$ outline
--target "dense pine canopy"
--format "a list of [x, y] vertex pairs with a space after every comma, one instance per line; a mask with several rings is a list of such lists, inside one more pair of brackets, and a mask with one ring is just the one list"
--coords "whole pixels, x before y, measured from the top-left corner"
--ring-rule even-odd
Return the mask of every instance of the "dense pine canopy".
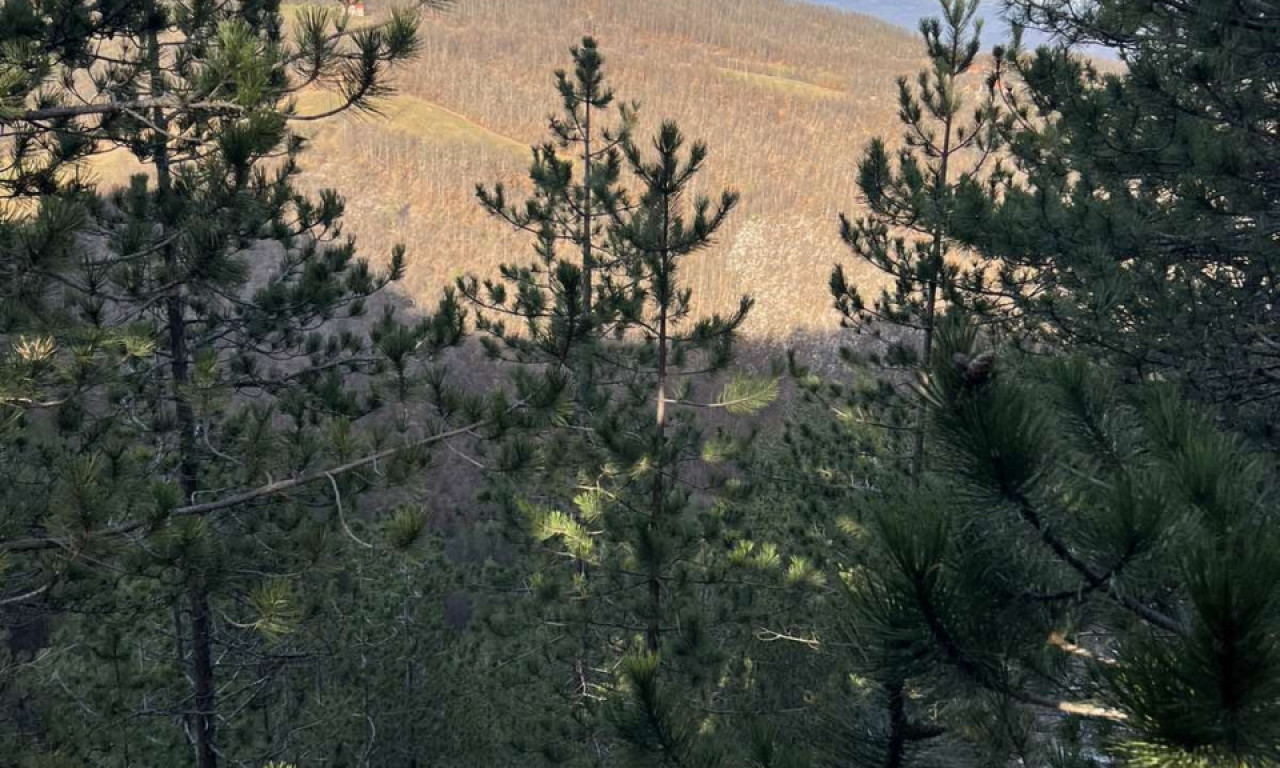
[[[452, 3], [431, 0], [366, 18], [342, 3], [283, 9], [278, 2], [0, 0], [0, 724], [0, 765], [27, 768], [163, 766], [654, 766], [722, 768], [1004, 766], [1227, 768], [1280, 765], [1280, 559], [1275, 421], [1280, 349], [1276, 288], [1280, 4], [1269, 0], [1007, 0], [1015, 39], [984, 52], [977, 0], [946, 0], [920, 25], [921, 73], [898, 81], [898, 126], [849, 160], [859, 197], [831, 202], [843, 251], [829, 278], [834, 361], [795, 352], [770, 360], [744, 331], [753, 296], [716, 308], [689, 271], [724, 235], [752, 191], [708, 184], [718, 149], [615, 90], [607, 39], [565, 40], [564, 69], [547, 73], [548, 132], [518, 184], [475, 180], [478, 209], [528, 241], [493, 274], [462, 274], [424, 306], [396, 293], [415, 243], [368, 255], [344, 231], [342, 190], [308, 190], [300, 175], [313, 154], [300, 127], [353, 110], [372, 118]], [[103, 156], [124, 157], [137, 171], [126, 184], [102, 184], [92, 171]], [[1051, 35], [1052, 45], [1025, 50], [1020, 27]], [[1115, 51], [1119, 64], [1089, 60], [1098, 45]]]

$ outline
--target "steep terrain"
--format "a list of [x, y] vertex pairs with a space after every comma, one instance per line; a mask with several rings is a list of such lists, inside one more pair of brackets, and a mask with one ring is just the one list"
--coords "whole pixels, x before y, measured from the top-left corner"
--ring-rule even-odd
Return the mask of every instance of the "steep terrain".
[[[484, 214], [474, 199], [475, 184], [505, 183], [517, 198], [525, 185], [531, 145], [546, 140], [546, 116], [558, 108], [553, 72], [569, 63], [568, 49], [587, 34], [598, 38], [618, 99], [639, 102], [642, 139], [664, 119], [676, 119], [690, 139], [707, 141], [711, 152], [703, 182], [709, 194], [730, 186], [742, 192], [742, 204], [715, 248], [700, 255], [687, 277], [703, 310], [728, 309], [746, 292], [758, 300], [746, 332], [756, 344], [819, 343], [838, 327], [825, 285], [833, 262], [844, 261], [854, 279], [877, 281], [881, 276], [853, 262], [838, 236], [838, 213], [857, 214], [856, 164], [867, 141], [877, 135], [897, 142], [897, 77], [914, 75], [922, 64], [919, 41], [903, 28], [865, 16], [797, 0], [457, 0], [449, 11], [424, 16], [421, 56], [396, 74], [397, 94], [377, 101], [377, 111], [298, 124], [313, 145], [304, 158], [304, 186], [336, 188], [347, 199], [346, 231], [359, 239], [362, 254], [379, 261], [399, 242], [408, 246], [409, 271], [400, 288], [412, 301], [430, 302], [461, 273], [492, 274], [500, 262], [528, 258], [530, 242]], [[130, 156], [117, 152], [95, 159], [97, 174], [109, 185], [140, 169]], [[300, 114], [321, 114], [336, 103], [332, 94], [309, 92], [297, 104]], [[368, 0], [368, 16], [353, 24], [374, 23], [392, 8], [390, 0]], [[970, 102], [976, 102], [980, 76], [966, 84]], [[308, 5], [284, 5], [289, 21]]]
[[[545, 118], [558, 104], [551, 72], [566, 65], [569, 47], [587, 33], [598, 38], [619, 98], [641, 102], [642, 135], [664, 118], [676, 118], [690, 137], [707, 141], [711, 150], [706, 182], [710, 192], [730, 185], [743, 192], [743, 204], [717, 248], [704, 254], [691, 277], [695, 293], [711, 307], [729, 307], [745, 291], [759, 299], [748, 332], [759, 340], [781, 341], [800, 331], [818, 332], [836, 325], [824, 285], [832, 262], [846, 256], [837, 234], [837, 212], [857, 210], [856, 163], [863, 144], [874, 134], [897, 136], [895, 78], [919, 67], [918, 43], [902, 30], [870, 18], [787, 0], [650, 0], [637, 4], [600, 0], [460, 0], [451, 11], [426, 17], [422, 56], [397, 77], [399, 94], [381, 104], [381, 115], [348, 115], [312, 129], [314, 151], [306, 157], [309, 184], [337, 187], [349, 201], [348, 227], [367, 253], [386, 253], [396, 241], [409, 246], [410, 270], [403, 287], [415, 300], [428, 301], [458, 273], [490, 273], [499, 261], [526, 257], [530, 243], [484, 215], [474, 201], [474, 184], [503, 182], [518, 189], [527, 166], [530, 144], [545, 139]], [[324, 105], [304, 102], [304, 112]], [[370, 13], [384, 11], [372, 0]]]

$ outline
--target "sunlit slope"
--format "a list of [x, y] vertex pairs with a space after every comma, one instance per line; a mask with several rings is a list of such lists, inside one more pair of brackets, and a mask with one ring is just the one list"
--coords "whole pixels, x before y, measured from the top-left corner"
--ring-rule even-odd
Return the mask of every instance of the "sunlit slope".
[[[716, 248], [703, 254], [687, 275], [707, 308], [734, 306], [742, 292], [756, 296], [759, 305], [748, 330], [757, 337], [783, 340], [796, 331], [821, 331], [835, 327], [824, 285], [832, 262], [846, 257], [837, 235], [837, 213], [856, 211], [855, 165], [861, 149], [872, 135], [897, 136], [895, 79], [919, 68], [918, 43], [901, 30], [867, 17], [785, 0], [652, 0], [640, 3], [605, 0], [458, 0], [453, 10], [424, 19], [422, 56], [398, 72], [396, 96], [378, 103], [378, 114], [349, 114], [299, 127], [314, 149], [304, 158], [305, 186], [338, 188], [348, 200], [347, 231], [357, 236], [366, 254], [379, 259], [398, 241], [408, 245], [410, 269], [402, 288], [415, 300], [430, 301], [457, 273], [490, 273], [501, 261], [528, 257], [530, 244], [483, 214], [474, 202], [474, 184], [502, 182], [521, 188], [531, 144], [545, 140], [546, 116], [558, 106], [552, 72], [568, 63], [568, 48], [588, 33], [599, 39], [618, 97], [639, 102], [645, 132], [667, 117], [677, 119], [691, 139], [704, 139], [712, 149], [702, 190], [711, 194], [728, 185], [743, 192], [743, 204]], [[299, 113], [314, 114], [333, 106], [333, 96], [311, 91], [299, 99]], [[377, 0], [367, 0], [371, 24], [388, 8]], [[295, 20], [301, 9], [292, 6], [285, 15]]]

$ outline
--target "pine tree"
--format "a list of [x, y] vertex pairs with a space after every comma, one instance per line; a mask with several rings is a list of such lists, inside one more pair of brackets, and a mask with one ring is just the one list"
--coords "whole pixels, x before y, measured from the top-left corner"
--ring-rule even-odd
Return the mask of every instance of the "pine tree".
[[[653, 427], [640, 460], [648, 489], [648, 502], [626, 505], [630, 509], [644, 509], [648, 516], [638, 527], [646, 538], [638, 549], [647, 578], [648, 605], [644, 644], [650, 653], [659, 652], [663, 618], [662, 585], [672, 552], [661, 540], [672, 532], [670, 519], [678, 515], [682, 492], [676, 488], [679, 461], [697, 445], [688, 442], [690, 427], [668, 413], [669, 408], [690, 404], [682, 396], [688, 384], [675, 385], [691, 353], [701, 351], [712, 356], [702, 364], [717, 367], [727, 361], [732, 339], [751, 307], [752, 301], [744, 296], [735, 314], [726, 318], [716, 316], [692, 323], [692, 292], [679, 283], [679, 270], [688, 256], [708, 246], [739, 199], [736, 193], [725, 192], [714, 209], [707, 199], [695, 199], [691, 218], [681, 209], [689, 185], [702, 166], [707, 152], [705, 145], [695, 143], [682, 163], [683, 137], [674, 123], [666, 122], [653, 142], [657, 158], [647, 162], [634, 143], [625, 147], [630, 168], [644, 187], [638, 206], [617, 229], [630, 254], [624, 281], [610, 281], [609, 300], [627, 327], [640, 329], [646, 342], [635, 365], [626, 366], [639, 375], [628, 387], [654, 404]], [[746, 391], [740, 399], [744, 406], [725, 400], [720, 404], [747, 410], [759, 393]]]
[[[840, 352], [854, 368], [853, 380], [839, 384], [823, 382], [793, 360], [792, 367], [805, 396], [839, 415], [835, 421], [818, 416], [819, 429], [805, 415], [787, 431], [793, 470], [824, 487], [821, 495], [849, 531], [859, 530], [846, 508], [865, 504], [865, 485], [879, 486], [901, 468], [918, 481], [925, 473], [927, 456], [923, 409], [913, 390], [923, 365], [932, 355], [939, 313], [958, 291], [960, 247], [950, 233], [956, 189], [983, 175], [999, 149], [1001, 121], [991, 94], [992, 79], [987, 79], [984, 99], [966, 116], [965, 94], [970, 85], [984, 85], [977, 71], [981, 27], [976, 0], [941, 0], [942, 19], [924, 19], [920, 26], [930, 67], [920, 72], [914, 83], [904, 77], [898, 80], [899, 119], [904, 129], [901, 149], [891, 153], [884, 139], [873, 139], [858, 165], [858, 185], [868, 212], [856, 220], [841, 216], [841, 237], [861, 263], [870, 265], [892, 283], [871, 300], [840, 264], [831, 273], [830, 288], [843, 325], [862, 336]], [[911, 722], [906, 703], [907, 679], [882, 679], [886, 701], [885, 744], [881, 763], [892, 768], [903, 766], [911, 734], [930, 733], [934, 729]], [[831, 469], [838, 467], [843, 477], [835, 484], [830, 482]], [[855, 553], [859, 544], [846, 541]], [[884, 471], [884, 462], [897, 467]]]
[[[620, 104], [605, 78], [604, 59], [595, 40], [588, 37], [569, 51], [575, 68], [554, 72], [562, 111], [547, 120], [551, 139], [534, 149], [529, 174], [532, 196], [519, 204], [512, 203], [504, 186], [476, 187], [479, 204], [496, 218], [534, 237], [534, 262], [503, 264], [497, 280], [468, 276], [457, 281], [457, 292], [475, 308], [476, 327], [489, 358], [515, 364], [517, 400], [537, 405], [528, 412], [552, 416], [527, 423], [501, 448], [487, 495], [503, 502], [521, 522], [535, 508], [573, 508], [577, 496], [578, 462], [592, 450], [584, 445], [593, 409], [602, 405], [595, 379], [601, 346], [619, 327], [597, 304], [599, 275], [618, 269], [618, 257], [608, 231], [613, 221], [629, 204], [620, 182], [622, 167], [621, 147], [629, 138], [634, 122], [635, 105]], [[596, 740], [595, 710], [602, 665], [586, 629], [578, 635], [578, 648], [562, 659], [566, 683], [549, 692], [568, 706], [562, 721], [549, 730], [559, 730], [564, 723], [575, 723], [576, 734], [568, 740], [590, 745]], [[575, 580], [585, 578], [590, 562], [582, 548], [571, 548], [567, 571]], [[533, 461], [540, 467], [536, 493], [530, 493], [526, 471]], [[549, 530], [563, 530], [560, 522], [548, 519], [541, 524]]]
[[993, 759], [1071, 759], [1086, 764], [1118, 759], [1144, 765], [1251, 765], [1275, 761], [1277, 691], [1275, 585], [1280, 573], [1274, 552], [1270, 468], [1190, 405], [1167, 383], [1125, 386], [1110, 371], [1079, 358], [1031, 359], [983, 347], [973, 324], [951, 316], [941, 328], [924, 390], [937, 457], [925, 482], [888, 488], [872, 517], [872, 555], [848, 577], [855, 635], [892, 638], [884, 664], [910, 680], [927, 703], [949, 701], [941, 720], [949, 738], [971, 743], [952, 751]]
[[1012, 165], [991, 184], [967, 184], [951, 231], [985, 257], [973, 280], [989, 297], [974, 308], [997, 319], [1017, 318], [1017, 333], [1029, 343], [1084, 346], [1138, 377], [1152, 375], [1175, 376], [1187, 384], [1192, 397], [1221, 406], [1234, 424], [1269, 442], [1275, 389], [1274, 289], [1276, 144], [1269, 126], [1277, 115], [1269, 90], [1276, 79], [1275, 61], [1267, 55], [1279, 25], [1270, 3], [1217, 0], [1192, 4], [1111, 2], [1082, 5], [1063, 2], [1010, 3], [1012, 13], [1025, 24], [1056, 31], [1065, 41], [1109, 45], [1124, 60], [1124, 69], [1099, 66], [1061, 47], [1028, 52], [1015, 43], [1000, 59], [1002, 94], [1016, 120], [1007, 128]]
[[[479, 201], [488, 212], [537, 237], [538, 264], [503, 266], [501, 284], [472, 277], [458, 280], [459, 291], [487, 311], [476, 318], [493, 356], [500, 356], [503, 345], [522, 362], [543, 362], [572, 370], [578, 381], [577, 394], [580, 401], [591, 391], [595, 352], [593, 345], [606, 330], [599, 327], [594, 305], [596, 273], [612, 269], [617, 258], [604, 234], [609, 223], [628, 203], [619, 183], [621, 164], [620, 147], [627, 142], [635, 120], [635, 105], [619, 104], [615, 129], [604, 123], [617, 97], [606, 85], [602, 58], [595, 40], [588, 37], [570, 51], [575, 66], [571, 76], [562, 69], [555, 72], [557, 88], [562, 100], [562, 113], [548, 119], [553, 140], [535, 148], [529, 175], [535, 194], [521, 206], [509, 205], [503, 185], [476, 188]], [[509, 333], [501, 319], [507, 315], [524, 326]], [[570, 259], [562, 256], [565, 248], [575, 251]]]
[[[698, 415], [707, 408], [745, 415], [767, 405], [776, 395], [776, 381], [735, 375], [713, 402], [699, 402], [697, 382], [729, 363], [734, 339], [753, 303], [745, 296], [731, 315], [694, 319], [692, 291], [680, 283], [680, 271], [689, 256], [709, 246], [738, 201], [737, 193], [725, 191], [716, 203], [701, 197], [688, 201], [690, 187], [707, 158], [706, 146], [696, 142], [685, 153], [685, 140], [675, 123], [665, 122], [653, 140], [651, 160], [633, 142], [624, 146], [629, 168], [641, 186], [637, 204], [617, 225], [614, 234], [627, 254], [624, 274], [607, 276], [602, 301], [639, 335], [642, 343], [616, 351], [615, 363], [626, 384], [594, 427], [610, 461], [596, 472], [586, 491], [602, 508], [598, 530], [602, 543], [614, 551], [602, 551], [605, 574], [611, 581], [626, 626], [643, 628], [643, 648], [634, 650], [623, 663], [623, 692], [629, 697], [609, 714], [622, 739], [644, 759], [672, 765], [714, 765], [726, 754], [727, 744], [691, 728], [692, 706], [705, 706], [718, 683], [711, 674], [723, 661], [711, 638], [726, 606], [717, 593], [724, 583], [735, 532], [726, 529], [724, 501], [733, 495], [734, 478], [718, 475], [708, 461], [719, 450], [731, 455], [742, 448], [742, 438], [721, 430], [709, 436]], [[701, 462], [710, 481], [700, 494], [691, 469]]]
[[[601, 718], [619, 711], [597, 705], [615, 689], [612, 669], [635, 637], [649, 655], [666, 647], [701, 684], [681, 691], [692, 695], [707, 682], [708, 634], [696, 611], [706, 589], [684, 584], [692, 577], [707, 582], [711, 561], [724, 558], [701, 540], [699, 519], [715, 516], [688, 488], [690, 462], [700, 462], [708, 440], [693, 413], [701, 406], [746, 412], [771, 400], [773, 383], [736, 378], [717, 401], [697, 402], [689, 383], [726, 365], [734, 336], [751, 306], [746, 298], [731, 316], [693, 320], [693, 294], [679, 280], [686, 257], [709, 246], [738, 200], [728, 192], [716, 203], [685, 199], [705, 160], [706, 148], [699, 144], [687, 149], [675, 124], [665, 124], [654, 141], [653, 161], [630, 139], [632, 109], [621, 109], [620, 128], [598, 149], [588, 151], [586, 101], [598, 112], [615, 99], [602, 85], [597, 47], [589, 40], [575, 50], [575, 81], [558, 76], [567, 116], [552, 120], [552, 133], [594, 159], [590, 177], [572, 175], [580, 166], [547, 145], [536, 150], [531, 175], [536, 195], [521, 209], [509, 206], [501, 189], [480, 192], [481, 203], [506, 221], [537, 234], [535, 263], [502, 267], [503, 282], [465, 279], [459, 290], [492, 316], [504, 312], [521, 326], [510, 330], [498, 319], [481, 320], [491, 354], [519, 364], [512, 377], [518, 401], [561, 404], [532, 410], [553, 416], [510, 435], [489, 463], [489, 497], [505, 506], [519, 546], [539, 565], [534, 581], [533, 630], [521, 633], [509, 659], [536, 653], [552, 662], [553, 695], [567, 705], [542, 736], [523, 740], [518, 749], [541, 752], [547, 760], [599, 763], [612, 741]], [[624, 171], [634, 182], [634, 197], [625, 193]]]
[[[974, 19], [979, 5], [973, 0], [941, 0], [943, 19], [923, 19], [920, 27], [931, 69], [921, 71], [914, 86], [905, 78], [899, 79], [899, 118], [905, 128], [895, 164], [883, 139], [873, 139], [858, 166], [858, 185], [869, 213], [856, 220], [841, 216], [841, 237], [860, 260], [874, 267], [894, 282], [870, 304], [859, 287], [850, 283], [842, 265], [835, 266], [829, 285], [845, 327], [874, 332], [887, 347], [871, 360], [887, 367], [912, 369], [931, 356], [938, 305], [955, 289], [957, 244], [949, 235], [948, 223], [953, 214], [955, 189], [979, 177], [998, 146], [998, 115], [989, 94], [967, 122], [963, 116], [965, 80], [974, 76], [982, 22]], [[914, 429], [910, 463], [913, 472], [920, 474], [924, 458], [923, 430]]]
[[[30, 560], [16, 572], [38, 585], [16, 598], [52, 597], [53, 609], [87, 602], [135, 627], [159, 605], [172, 605], [171, 651], [192, 689], [172, 699], [199, 766], [209, 768], [240, 745], [218, 734], [220, 707], [218, 669], [288, 627], [292, 613], [285, 574], [306, 569], [326, 557], [325, 530], [332, 529], [359, 541], [346, 517], [356, 494], [374, 482], [350, 474], [363, 467], [399, 476], [435, 436], [444, 414], [423, 420], [401, 404], [399, 418], [378, 429], [367, 428], [385, 398], [380, 374], [394, 372], [401, 401], [412, 356], [422, 359], [461, 338], [460, 309], [447, 294], [437, 313], [407, 326], [388, 313], [365, 334], [334, 321], [364, 315], [365, 302], [403, 274], [403, 251], [397, 250], [382, 274], [355, 257], [354, 242], [341, 239], [342, 200], [331, 191], [310, 200], [292, 188], [304, 142], [289, 130], [289, 122], [321, 117], [296, 113], [294, 96], [317, 83], [336, 89], [340, 109], [366, 109], [387, 92], [386, 68], [414, 54], [417, 22], [405, 13], [360, 30], [327, 9], [305, 13], [286, 39], [276, 5], [211, 8], [131, 3], [109, 27], [69, 16], [66, 28], [37, 29], [32, 35], [82, 34], [80, 41], [48, 43], [51, 52], [73, 45], [82, 54], [57, 60], [61, 84], [87, 77], [95, 90], [87, 104], [61, 107], [55, 83], [34, 84], [5, 104], [4, 126], [14, 126], [11, 157], [39, 183], [14, 175], [14, 195], [41, 194], [39, 214], [12, 226], [4, 267], [24, 278], [9, 302], [7, 333], [40, 333], [19, 345], [17, 367], [67, 369], [58, 399], [7, 398], [13, 423], [5, 463], [15, 501], [0, 551]], [[67, 176], [69, 163], [93, 151], [129, 151], [150, 170], [125, 188], [100, 198]], [[126, 360], [107, 376], [87, 375], [104, 367], [81, 338], [122, 348]], [[318, 527], [307, 521], [316, 502], [334, 510]], [[133, 636], [139, 655], [157, 652], [152, 635]], [[164, 740], [151, 740], [163, 763], [179, 759]], [[97, 670], [83, 669], [80, 680], [95, 691]], [[98, 729], [111, 753], [120, 734]], [[243, 569], [272, 552], [272, 567]], [[26, 58], [39, 44], [6, 47]], [[64, 746], [99, 748], [72, 736]], [[56, 215], [74, 220], [75, 226], [52, 226]], [[77, 197], [63, 204], [52, 194], [63, 190]], [[89, 636], [100, 628], [72, 622]]]

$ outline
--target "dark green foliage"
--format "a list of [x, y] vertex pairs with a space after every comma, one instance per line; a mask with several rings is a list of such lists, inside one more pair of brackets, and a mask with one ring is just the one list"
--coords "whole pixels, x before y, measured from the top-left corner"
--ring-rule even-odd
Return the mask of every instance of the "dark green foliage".
[[[32, 697], [26, 725], [3, 732], [4, 751], [29, 757], [131, 764], [170, 764], [192, 757], [203, 768], [228, 760], [264, 761], [282, 745], [256, 736], [246, 713], [272, 711], [267, 694], [289, 663], [277, 644], [310, 619], [298, 604], [306, 573], [332, 567], [345, 539], [367, 549], [353, 520], [358, 494], [423, 462], [421, 451], [409, 449], [446, 423], [437, 410], [389, 420], [379, 415], [381, 373], [390, 367], [402, 403], [425, 358], [461, 339], [461, 311], [448, 296], [432, 316], [403, 325], [390, 310], [373, 330], [341, 326], [403, 273], [403, 248], [375, 272], [339, 234], [343, 203], [333, 191], [309, 199], [294, 188], [304, 142], [291, 132], [292, 94], [305, 83], [322, 82], [340, 91], [343, 108], [365, 108], [386, 91], [385, 69], [416, 50], [416, 19], [400, 12], [370, 29], [354, 31], [334, 12], [316, 12], [286, 41], [276, 5], [196, 6], [135, 2], [83, 18], [70, 6], [64, 23], [17, 24], [0, 30], [0, 73], [23, 72], [36, 80], [10, 83], [0, 119], [9, 166], [2, 189], [23, 203], [0, 228], [5, 346], [3, 473], [5, 482], [0, 548], [7, 565], [0, 598], [54, 625], [50, 661], [4, 670], [20, 701]], [[149, 169], [126, 186], [100, 195], [78, 179], [75, 161], [104, 150], [129, 152]], [[140, 717], [167, 719], [175, 727], [151, 729], [145, 739], [124, 725]], [[81, 642], [108, 664], [86, 665], [65, 650]], [[22, 12], [22, 3], [4, 6], [6, 18]], [[258, 683], [238, 684], [248, 668]], [[64, 106], [88, 92], [88, 103]]]
[[[736, 415], [760, 409], [776, 396], [776, 382], [744, 375], [730, 378], [718, 397], [706, 397], [714, 375], [730, 361], [733, 339], [752, 304], [747, 298], [727, 317], [696, 318], [693, 295], [680, 278], [686, 258], [711, 245], [738, 200], [728, 191], [713, 203], [690, 192], [709, 154], [701, 142], [688, 147], [675, 123], [663, 123], [648, 150], [631, 140], [630, 109], [621, 111], [622, 128], [591, 153], [590, 177], [576, 160], [586, 150], [587, 110], [607, 107], [615, 98], [602, 85], [597, 47], [590, 39], [574, 51], [574, 78], [558, 75], [566, 115], [551, 122], [560, 145], [537, 149], [531, 175], [537, 192], [522, 210], [508, 206], [500, 190], [479, 193], [485, 207], [537, 236], [534, 264], [504, 266], [502, 283], [468, 279], [459, 288], [488, 314], [508, 312], [513, 326], [481, 320], [491, 353], [522, 363], [511, 378], [521, 401], [543, 400], [548, 419], [502, 444], [486, 496], [503, 505], [512, 542], [529, 556], [521, 566], [535, 569], [529, 601], [509, 606], [526, 630], [513, 633], [513, 653], [536, 653], [540, 670], [555, 670], [544, 696], [561, 713], [519, 748], [553, 763], [598, 764], [624, 743], [667, 760], [710, 759], [719, 737], [699, 735], [684, 722], [678, 735], [657, 718], [657, 688], [678, 709], [704, 707], [732, 696], [725, 675], [737, 661], [718, 651], [719, 639], [740, 631], [727, 584], [737, 532], [732, 529], [731, 491], [743, 484], [724, 460], [741, 452], [751, 437], [726, 428], [710, 434], [701, 415], [717, 409]], [[562, 399], [549, 410], [548, 391]], [[635, 708], [616, 703], [636, 695]]]
[[698, 735], [699, 722], [681, 710], [675, 697], [665, 690], [659, 678], [659, 658], [655, 655], [637, 654], [624, 658], [622, 664], [623, 694], [630, 697], [614, 711], [613, 720], [629, 752], [631, 764], [638, 766], [669, 766], [673, 768], [716, 768], [723, 764], [724, 757], [709, 740]]
[[[1082, 748], [1157, 764], [1262, 764], [1275, 759], [1276, 655], [1275, 584], [1280, 575], [1267, 499], [1272, 479], [1253, 456], [1188, 406], [1167, 385], [1148, 385], [1135, 392], [1118, 388], [1091, 364], [1073, 360], [1045, 364], [980, 350], [974, 329], [952, 320], [941, 333], [925, 389], [938, 468], [921, 487], [890, 488], [874, 506], [874, 547], [848, 583], [859, 637], [885, 636], [892, 652], [880, 662], [933, 695], [999, 697], [1016, 707], [1040, 711], [1039, 721], [1076, 717], [1099, 722], [1082, 732]], [[1052, 752], [1070, 739], [1043, 740], [1027, 733], [1025, 749]], [[965, 739], [970, 713], [940, 723], [957, 738]]]
[[[572, 76], [561, 69], [555, 75], [564, 111], [548, 120], [553, 141], [534, 148], [529, 175], [535, 194], [521, 205], [509, 204], [503, 184], [490, 189], [478, 185], [477, 196], [484, 209], [516, 228], [535, 235], [537, 260], [529, 265], [507, 264], [500, 269], [501, 281], [460, 278], [457, 283], [461, 293], [484, 310], [477, 315], [477, 327], [485, 333], [484, 342], [491, 355], [498, 357], [509, 351], [520, 362], [550, 363], [574, 371], [580, 397], [590, 391], [598, 338], [609, 332], [608, 317], [599, 317], [594, 305], [598, 273], [616, 270], [621, 256], [606, 233], [610, 222], [628, 207], [627, 197], [619, 183], [622, 167], [621, 147], [628, 143], [635, 119], [635, 105], [619, 105], [615, 129], [606, 125], [616, 95], [604, 84], [603, 59], [593, 38], [585, 38], [581, 46], [570, 49], [575, 66]], [[508, 329], [507, 319], [518, 326]]]
[[[1210, 160], [1236, 154], [1265, 165], [1265, 141], [1226, 136], [1243, 112], [1219, 113], [1229, 92], [1265, 115], [1265, 107], [1246, 96], [1260, 65], [1242, 63], [1267, 32], [1242, 20], [1242, 6], [1098, 3], [1096, 13], [1063, 3], [1013, 3], [1030, 17], [1087, 40], [1128, 41], [1131, 72], [1105, 77], [1061, 51], [997, 53], [997, 71], [987, 84], [1005, 103], [982, 107], [971, 160], [1007, 146], [1019, 175], [999, 166], [937, 185], [950, 166], [922, 132], [914, 129], [925, 110], [903, 98], [908, 145], [894, 168], [883, 145], [870, 146], [858, 177], [873, 216], [845, 228], [846, 239], [895, 277], [897, 287], [871, 305], [836, 270], [831, 286], [848, 324], [867, 329], [905, 322], [909, 330], [878, 348], [847, 353], [846, 359], [908, 370], [927, 363], [917, 386], [886, 390], [886, 379], [861, 372], [840, 385], [824, 383], [793, 362], [803, 392], [835, 413], [836, 419], [801, 416], [785, 436], [791, 464], [819, 489], [804, 508], [837, 527], [851, 610], [843, 631], [854, 673], [868, 676], [887, 717], [866, 708], [867, 697], [845, 695], [851, 719], [885, 739], [846, 737], [824, 719], [818, 752], [834, 762], [897, 766], [909, 762], [1090, 764], [1115, 758], [1141, 765], [1264, 765], [1276, 760], [1274, 728], [1262, 724], [1274, 708], [1274, 547], [1267, 533], [1269, 465], [1186, 404], [1175, 385], [1138, 382], [1156, 371], [1175, 376], [1193, 396], [1226, 403], [1231, 425], [1265, 405], [1262, 308], [1270, 304], [1265, 273], [1270, 239], [1263, 238], [1265, 169]], [[987, 325], [933, 321], [935, 299], [979, 311]], [[952, 248], [976, 249], [979, 267], [949, 266], [939, 255]], [[1022, 357], [995, 344], [1002, 337], [1030, 351], [1066, 355], [1054, 362]], [[932, 235], [913, 251], [892, 234], [914, 228]], [[1071, 353], [1091, 354], [1119, 370], [1079, 361]], [[1245, 655], [1259, 662], [1257, 674], [1236, 665]], [[840, 707], [840, 698], [819, 702], [818, 712]], [[1227, 52], [1222, 34], [1244, 46]], [[927, 417], [913, 430], [912, 407]]]
[[[402, 13], [358, 30], [330, 10], [305, 10], [287, 37], [275, 4], [35, 3], [0, 4], [0, 192], [15, 202], [0, 228], [0, 755], [19, 766], [645, 766], [791, 768], [806, 766], [1268, 766], [1280, 763], [1280, 563], [1269, 438], [1271, 404], [1274, 19], [1267, 3], [1013, 2], [1026, 21], [1124, 47], [1130, 70], [1108, 77], [1057, 50], [996, 52], [993, 76], [980, 81], [975, 2], [951, 0], [922, 29], [929, 67], [900, 86], [901, 149], [873, 141], [857, 166], [865, 213], [841, 220], [845, 244], [892, 283], [874, 299], [837, 267], [829, 284], [845, 325], [863, 334], [841, 352], [849, 375], [824, 382], [792, 357], [795, 402], [781, 436], [749, 417], [786, 392], [776, 378], [732, 368], [735, 342], [753, 302], [707, 317], [683, 277], [688, 258], [715, 244], [739, 197], [697, 195], [709, 152], [665, 121], [647, 141], [606, 84], [597, 42], [585, 38], [555, 82], [562, 110], [533, 154], [530, 199], [512, 204], [502, 187], [477, 190], [487, 212], [534, 237], [533, 257], [454, 284], [432, 312], [411, 316], [384, 294], [404, 273], [403, 248], [374, 269], [341, 234], [342, 199], [333, 191], [304, 196], [294, 186], [305, 152], [292, 95], [306, 82], [335, 87], [343, 108], [370, 109], [387, 92], [385, 69], [417, 50], [416, 24]], [[502, 383], [485, 396], [459, 390], [441, 355], [465, 339], [465, 303]], [[150, 169], [123, 189], [97, 191], [78, 171], [87, 156], [126, 150]], [[432, 505], [431, 446], [448, 439], [451, 495], [483, 488], [478, 506]], [[970, 118], [960, 96], [970, 83], [986, 87]], [[73, 100], [73, 81], [97, 89], [87, 105]]]
[[1275, 390], [1273, 326], [1277, 147], [1269, 126], [1276, 120], [1276, 101], [1268, 95], [1277, 75], [1271, 51], [1280, 27], [1271, 4], [1224, 0], [1190, 4], [1120, 2], [1098, 2], [1087, 9], [1064, 2], [1010, 3], [1015, 14], [1030, 24], [1054, 28], [1071, 38], [1119, 47], [1127, 68], [1110, 72], [1051, 48], [1029, 53], [1015, 47], [1001, 53], [1001, 89], [1012, 119], [1004, 130], [1010, 147], [1010, 172], [963, 184], [951, 232], [987, 259], [970, 282], [986, 289], [976, 308], [1000, 317], [1016, 316], [1019, 335], [1027, 341], [1087, 347], [1135, 377], [1159, 373], [1179, 377], [1192, 397], [1224, 406], [1235, 423], [1268, 441]]

